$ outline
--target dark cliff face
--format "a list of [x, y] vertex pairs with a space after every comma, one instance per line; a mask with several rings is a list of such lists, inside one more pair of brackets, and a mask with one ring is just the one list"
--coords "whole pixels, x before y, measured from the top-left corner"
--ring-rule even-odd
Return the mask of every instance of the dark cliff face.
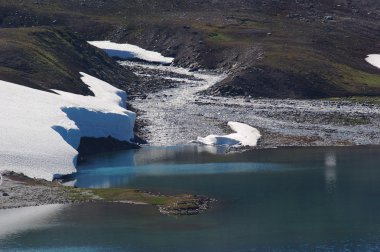
[[[11, 68], [4, 59], [1, 63], [0, 76], [10, 80], [19, 78], [45, 88], [58, 87], [63, 89], [77, 74], [72, 72], [74, 66], [93, 74], [119, 86], [132, 93], [139, 89], [136, 79], [130, 72], [122, 70], [100, 52], [85, 45], [84, 40], [93, 40], [110, 39], [117, 42], [127, 42], [160, 52], [167, 56], [177, 57], [175, 63], [186, 67], [220, 69], [229, 72], [229, 78], [211, 88], [208, 92], [212, 94], [236, 96], [241, 95], [259, 97], [298, 98], [313, 98], [358, 95], [380, 96], [380, 71], [363, 60], [367, 54], [380, 52], [380, 3], [376, 0], [280, 0], [202, 0], [183, 1], [177, 0], [133, 0], [129, 1], [115, 0], [106, 1], [102, 0], [87, 1], [29, 0], [19, 2], [0, 0], [0, 27], [23, 28], [27, 36], [21, 40], [30, 40], [44, 51], [50, 51], [65, 68], [64, 72], [48, 67], [55, 74], [45, 75], [46, 60], [41, 58], [42, 63], [36, 66], [29, 66], [23, 57], [36, 57], [28, 54], [27, 45], [11, 46], [0, 50], [9, 55], [18, 55], [20, 64], [15, 62]], [[68, 44], [76, 44], [72, 50], [60, 50], [61, 46], [54, 47], [50, 42]], [[89, 92], [77, 83], [67, 88], [80, 93]], [[5, 33], [1, 40], [9, 41], [11, 32]], [[47, 80], [55, 84], [46, 87], [40, 82]], [[71, 61], [66, 59], [77, 59], [75, 64], [70, 69]], [[45, 31], [33, 32], [36, 26]], [[60, 32], [54, 31], [47, 27], [57, 27]], [[74, 52], [64, 56], [65, 51]], [[64, 36], [75, 37], [75, 39], [68, 39]], [[56, 35], [61, 32], [68, 35]], [[24, 53], [16, 53], [22, 49]]]

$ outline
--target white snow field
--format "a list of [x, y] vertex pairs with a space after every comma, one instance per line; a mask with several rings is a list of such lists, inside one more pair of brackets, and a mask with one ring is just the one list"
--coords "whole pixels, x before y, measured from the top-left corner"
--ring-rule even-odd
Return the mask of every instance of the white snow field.
[[146, 50], [135, 45], [129, 44], [120, 44], [109, 41], [88, 41], [88, 43], [92, 45], [105, 51], [108, 55], [112, 57], [116, 57], [129, 60], [134, 59], [138, 59], [149, 62], [155, 63], [166, 64], [171, 64], [175, 58], [165, 57], [158, 52], [150, 51]]
[[370, 64], [378, 68], [380, 68], [380, 54], [369, 54], [371, 55], [367, 55], [366, 61]]
[[217, 145], [240, 146], [249, 146], [253, 147], [257, 145], [257, 141], [261, 136], [260, 132], [255, 128], [243, 123], [235, 122], [228, 122], [228, 126], [234, 131], [237, 132], [227, 135], [210, 135], [203, 138], [199, 136], [196, 142], [201, 143], [207, 145]]
[[0, 81], [0, 105], [1, 109], [0, 118], [0, 170], [12, 171], [25, 174], [26, 176], [51, 180], [57, 175], [69, 174], [76, 171], [75, 167], [77, 154], [76, 150], [79, 145], [81, 137], [106, 137], [110, 136], [123, 141], [129, 141], [134, 137], [133, 130], [135, 119], [135, 114], [125, 109], [126, 93], [114, 87], [109, 84], [87, 74], [81, 73], [83, 82], [89, 86], [95, 96], [85, 96], [54, 90], [57, 94], [42, 91], [18, 85], [10, 82]]

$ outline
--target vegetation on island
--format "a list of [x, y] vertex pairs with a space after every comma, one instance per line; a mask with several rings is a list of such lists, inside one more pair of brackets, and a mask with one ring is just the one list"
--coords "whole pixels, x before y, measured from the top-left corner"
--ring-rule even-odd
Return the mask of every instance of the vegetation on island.
[[51, 182], [40, 179], [34, 179], [12, 172], [8, 172], [4, 174], [5, 181], [0, 191], [4, 196], [0, 197], [0, 209], [5, 208], [10, 208], [27, 206], [32, 205], [57, 204], [90, 203], [102, 202], [111, 203], [119, 203], [139, 205], [151, 205], [156, 207], [162, 213], [168, 215], [193, 215], [201, 213], [212, 207], [213, 203], [217, 200], [203, 196], [187, 194], [177, 195], [167, 195], [135, 189], [123, 188], [80, 188], [64, 186], [58, 181]]

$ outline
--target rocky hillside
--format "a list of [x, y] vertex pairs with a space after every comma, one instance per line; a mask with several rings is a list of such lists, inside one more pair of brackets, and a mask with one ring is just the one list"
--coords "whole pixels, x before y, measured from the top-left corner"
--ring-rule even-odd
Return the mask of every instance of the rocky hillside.
[[[222, 69], [230, 74], [228, 78], [212, 87], [206, 92], [217, 95], [289, 98], [316, 98], [342, 96], [380, 96], [380, 71], [363, 60], [368, 53], [380, 53], [380, 3], [376, 0], [281, 0], [201, 0], [184, 1], [176, 0], [106, 0], [80, 1], [36, 0], [10, 1], [0, 0], [0, 26], [8, 29], [2, 29], [1, 40], [10, 40], [17, 29], [28, 35], [22, 39], [23, 42], [36, 41], [35, 45], [40, 46], [41, 35], [35, 35], [34, 29], [47, 30], [39, 33], [69, 34], [76, 37], [88, 51], [92, 51], [82, 43], [86, 40], [110, 39], [117, 42], [129, 42], [176, 58], [176, 64], [194, 68]], [[17, 71], [24, 72], [23, 65], [4, 70], [4, 61], [2, 61], [0, 75], [7, 80], [18, 77]], [[36, 66], [27, 79], [35, 83], [39, 81], [36, 71], [42, 76], [46, 71], [42, 66]], [[125, 83], [124, 80], [134, 78], [128, 73], [118, 69], [113, 78], [121, 78], [111, 83]], [[47, 43], [51, 52], [59, 50], [57, 56], [61, 55], [63, 51]], [[2, 49], [11, 55], [20, 49]], [[44, 79], [58, 79], [52, 74]], [[136, 88], [124, 87], [132, 92], [137, 89]], [[56, 80], [54, 86], [65, 82]], [[68, 78], [61, 74], [61, 80]], [[85, 53], [81, 59], [88, 58]], [[95, 65], [104, 65], [98, 61]]]
[[130, 72], [120, 66], [101, 51], [97, 50], [78, 38], [72, 34], [61, 29], [41, 27], [33, 27], [29, 28], [5, 28], [1, 29], [0, 45], [0, 79], [28, 86], [33, 88], [45, 90], [52, 89], [57, 89], [87, 95], [92, 93], [80, 79], [80, 71], [95, 76], [112, 84], [120, 88], [126, 89], [126, 85], [138, 82], [138, 78]]

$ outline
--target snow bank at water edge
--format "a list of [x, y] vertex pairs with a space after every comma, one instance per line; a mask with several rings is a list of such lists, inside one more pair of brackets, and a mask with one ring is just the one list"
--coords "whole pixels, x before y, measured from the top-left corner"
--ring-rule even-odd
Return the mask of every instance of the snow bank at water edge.
[[380, 54], [371, 54], [367, 56], [366, 61], [370, 64], [378, 68], [380, 68]]
[[123, 59], [138, 59], [143, 60], [148, 62], [164, 64], [171, 64], [175, 58], [165, 57], [157, 52], [149, 51], [134, 45], [128, 44], [122, 44], [114, 43], [110, 41], [88, 41], [88, 43], [96, 47], [104, 50], [109, 56], [113, 57], [117, 57]]
[[237, 132], [227, 135], [210, 135], [204, 138], [198, 137], [196, 142], [201, 143], [207, 145], [219, 145], [240, 146], [251, 146], [253, 147], [257, 145], [257, 141], [261, 136], [260, 132], [255, 128], [243, 123], [235, 122], [228, 122], [228, 126], [234, 131]]
[[98, 79], [81, 72], [83, 82], [92, 90], [95, 96], [84, 96], [55, 90], [56, 94], [33, 89], [8, 82], [0, 81], [0, 105], [1, 109], [0, 118], [0, 169], [22, 173], [30, 177], [41, 178], [52, 181], [55, 175], [68, 174], [75, 172], [77, 150], [81, 137], [106, 137], [110, 136], [123, 141], [129, 141], [134, 138], [133, 129], [136, 114], [125, 109], [126, 93]]

